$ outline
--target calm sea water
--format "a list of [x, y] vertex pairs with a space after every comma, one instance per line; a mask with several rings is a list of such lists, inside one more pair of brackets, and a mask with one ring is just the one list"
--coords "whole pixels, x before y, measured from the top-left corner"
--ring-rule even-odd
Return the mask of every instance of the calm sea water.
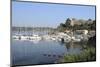
[[31, 64], [35, 65], [36, 64], [45, 64], [54, 63], [60, 59], [65, 55], [63, 54], [70, 54], [68, 53], [72, 54], [74, 53], [76, 54], [80, 52], [82, 47], [81, 48], [81, 44], [77, 44], [71, 43], [67, 44], [55, 41], [42, 41], [36, 42], [30, 41], [12, 40], [11, 49], [11, 59], [12, 65], [25, 65], [29, 64], [27, 65]]

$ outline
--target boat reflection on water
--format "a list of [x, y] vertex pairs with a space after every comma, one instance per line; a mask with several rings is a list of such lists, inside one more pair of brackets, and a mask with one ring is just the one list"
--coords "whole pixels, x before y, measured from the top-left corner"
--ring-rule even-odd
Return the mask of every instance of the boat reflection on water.
[[[12, 64], [15, 65], [20, 65], [35, 64], [45, 64], [58, 63], [56, 62], [60, 60], [58, 59], [64, 58], [62, 57], [66, 54], [75, 54], [73, 53], [77, 54], [81, 52], [82, 50], [82, 43], [70, 41], [71, 42], [64, 42], [63, 39], [61, 41], [57, 40], [54, 39], [56, 39], [54, 35], [53, 37], [52, 35], [53, 39], [52, 38], [48, 36], [49, 37], [45, 36], [42, 37], [39, 35], [33, 35], [33, 34], [30, 36], [24, 36], [24, 38], [21, 37], [21, 39], [19, 35], [19, 37], [15, 37], [15, 39], [12, 39], [11, 52], [12, 60]], [[45, 40], [44, 38], [45, 37]]]

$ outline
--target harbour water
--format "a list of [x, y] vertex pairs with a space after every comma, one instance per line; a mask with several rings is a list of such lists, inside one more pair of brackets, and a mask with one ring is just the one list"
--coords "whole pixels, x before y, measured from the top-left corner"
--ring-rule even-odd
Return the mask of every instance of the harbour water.
[[47, 41], [43, 40], [36, 42], [25, 40], [13, 40], [12, 38], [11, 51], [11, 59], [12, 65], [25, 65], [34, 64], [32, 65], [41, 64], [48, 64], [55, 63], [60, 59], [66, 54], [71, 54], [76, 53], [74, 54], [80, 53], [80, 52], [82, 49], [82, 44], [67, 43], [63, 43], [56, 41]]

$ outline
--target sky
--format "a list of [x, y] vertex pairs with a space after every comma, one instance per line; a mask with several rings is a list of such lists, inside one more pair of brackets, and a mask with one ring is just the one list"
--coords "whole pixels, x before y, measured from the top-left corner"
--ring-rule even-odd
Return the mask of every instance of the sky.
[[75, 5], [71, 5], [65, 4], [67, 5], [61, 4], [51, 4], [43, 3], [27, 2], [19, 2], [13, 1], [12, 4], [12, 26], [25, 26], [26, 28], [26, 26], [30, 27], [28, 26], [35, 27], [51, 27], [56, 28], [60, 23], [64, 23], [67, 18], [73, 18], [80, 19], [84, 19], [86, 20], [90, 18], [91, 19], [95, 19], [95, 6], [85, 6]]

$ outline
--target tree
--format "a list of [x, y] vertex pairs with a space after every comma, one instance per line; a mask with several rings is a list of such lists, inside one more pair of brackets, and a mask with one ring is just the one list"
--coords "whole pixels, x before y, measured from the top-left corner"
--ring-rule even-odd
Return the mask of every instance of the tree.
[[68, 18], [65, 23], [66, 26], [70, 26], [71, 21], [70, 18]]
[[62, 23], [61, 22], [59, 27], [58, 25], [58, 30], [62, 32], [66, 29], [66, 25]]
[[92, 19], [88, 19], [88, 21], [92, 21]]
[[62, 23], [61, 22], [60, 27], [66, 27], [66, 25]]

